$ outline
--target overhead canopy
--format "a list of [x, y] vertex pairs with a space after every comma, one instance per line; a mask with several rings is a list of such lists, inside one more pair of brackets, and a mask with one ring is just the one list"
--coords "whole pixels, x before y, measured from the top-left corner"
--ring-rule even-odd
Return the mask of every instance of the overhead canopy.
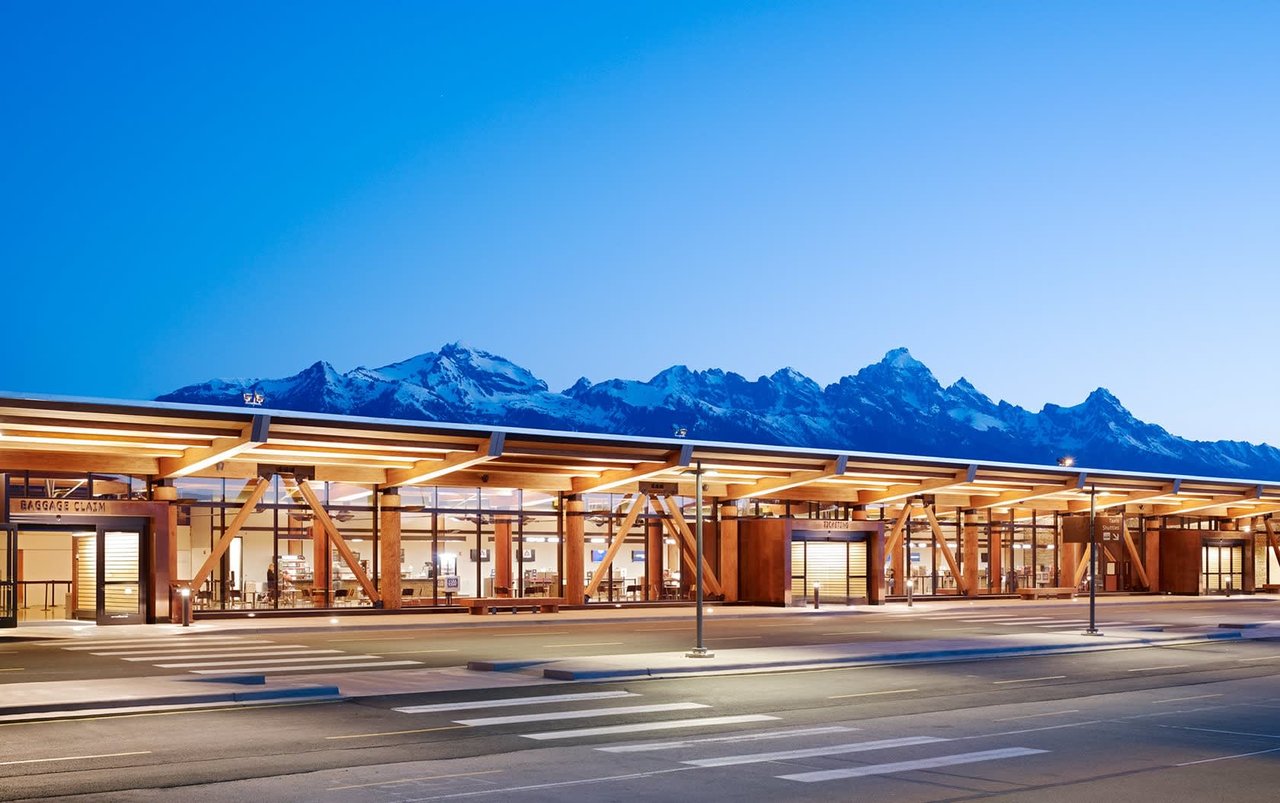
[[1091, 490], [1097, 509], [1163, 515], [1191, 515], [1242, 518], [1280, 511], [1280, 482], [1262, 482], [842, 451], [364, 418], [261, 409], [36, 397], [0, 396], [0, 471], [126, 474], [160, 479], [258, 476], [261, 466], [306, 466], [316, 479], [394, 487], [418, 485], [511, 487], [563, 493], [636, 492], [641, 482], [672, 482], [681, 494], [693, 495], [693, 470], [702, 466], [706, 496], [729, 500], [793, 500], [855, 503], [897, 515], [904, 503], [922, 495], [933, 497], [938, 516], [960, 509], [1079, 512], [1089, 510]]

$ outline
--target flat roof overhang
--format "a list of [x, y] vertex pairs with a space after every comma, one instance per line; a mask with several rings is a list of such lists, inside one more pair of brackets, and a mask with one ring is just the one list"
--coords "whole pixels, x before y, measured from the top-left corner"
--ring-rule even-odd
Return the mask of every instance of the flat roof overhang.
[[1084, 512], [1090, 508], [1090, 492], [1099, 511], [1246, 518], [1280, 511], [1280, 482], [1230, 479], [839, 450], [373, 418], [258, 408], [0, 394], [0, 471], [85, 472], [131, 474], [163, 479], [186, 477], [256, 477], [259, 465], [314, 466], [316, 479], [388, 487], [423, 485], [520, 488], [564, 493], [635, 493], [640, 481], [672, 482], [683, 495], [693, 495], [695, 466], [702, 465], [705, 494], [724, 501], [759, 499], [858, 503], [897, 517], [905, 504], [922, 495], [933, 496], [940, 517], [968, 508], [1018, 516], [1028, 511]]

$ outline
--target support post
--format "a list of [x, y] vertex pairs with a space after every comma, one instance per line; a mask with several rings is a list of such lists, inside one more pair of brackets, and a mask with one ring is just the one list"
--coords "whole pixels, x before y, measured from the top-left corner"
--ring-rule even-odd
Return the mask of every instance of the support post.
[[737, 506], [733, 503], [723, 503], [720, 508], [719, 531], [719, 567], [718, 576], [725, 602], [736, 602], [739, 597], [738, 581], [739, 567], [739, 556]]
[[[695, 563], [696, 569], [696, 639], [695, 646], [686, 656], [693, 658], [709, 658], [714, 656], [705, 647], [703, 635], [704, 629], [704, 569], [705, 559], [703, 553], [704, 524], [702, 478], [702, 470], [700, 461], [696, 464], [695, 475], [695, 531], [696, 553]], [[678, 508], [673, 501], [671, 505], [674, 515], [678, 515]]]
[[401, 499], [395, 489], [389, 489], [380, 496], [379, 525], [379, 534], [381, 550], [381, 571], [379, 575], [383, 608], [388, 609], [400, 609], [402, 605], [402, 567], [401, 553], [402, 545], [401, 530], [402, 524], [400, 507]]
[[584, 560], [585, 539], [584, 500], [580, 497], [567, 499], [565, 507], [566, 513], [565, 525], [564, 556], [565, 577], [563, 579], [566, 604], [579, 607], [584, 604], [585, 565]]

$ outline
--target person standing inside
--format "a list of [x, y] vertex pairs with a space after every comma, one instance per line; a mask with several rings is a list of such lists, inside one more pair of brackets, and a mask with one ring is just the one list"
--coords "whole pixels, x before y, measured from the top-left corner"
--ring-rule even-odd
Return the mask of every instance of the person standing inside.
[[278, 595], [278, 579], [276, 569], [274, 562], [270, 562], [268, 566], [266, 578], [266, 588], [268, 600], [271, 606], [275, 606]]

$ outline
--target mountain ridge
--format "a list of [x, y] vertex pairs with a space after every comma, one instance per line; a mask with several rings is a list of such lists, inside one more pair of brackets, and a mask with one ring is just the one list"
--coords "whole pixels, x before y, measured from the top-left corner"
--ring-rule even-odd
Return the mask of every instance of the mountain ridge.
[[880, 360], [824, 386], [788, 366], [754, 380], [730, 371], [673, 365], [646, 380], [612, 378], [593, 383], [584, 376], [558, 393], [531, 371], [500, 356], [455, 342], [379, 368], [358, 367], [343, 374], [322, 359], [289, 377], [274, 379], [213, 379], [158, 396], [159, 401], [223, 405], [239, 401], [244, 392], [261, 392], [272, 409], [668, 438], [681, 431], [697, 439], [1052, 465], [1068, 453], [1080, 464], [1096, 468], [1252, 479], [1280, 479], [1280, 448], [1241, 441], [1195, 441], [1173, 435], [1159, 425], [1136, 419], [1110, 391], [1099, 386], [1077, 405], [1045, 404], [1036, 412], [987, 396], [963, 377], [945, 387], [905, 348], [892, 349]]

